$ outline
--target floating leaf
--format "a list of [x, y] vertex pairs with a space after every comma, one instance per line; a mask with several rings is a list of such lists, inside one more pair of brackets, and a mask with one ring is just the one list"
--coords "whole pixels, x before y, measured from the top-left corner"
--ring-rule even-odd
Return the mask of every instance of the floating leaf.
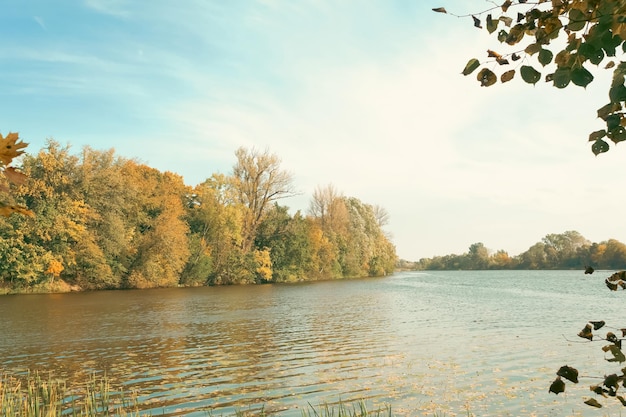
[[557, 395], [565, 391], [565, 384], [560, 377], [557, 377], [551, 384], [549, 388], [549, 392], [555, 393]]
[[508, 82], [509, 81], [513, 79], [515, 74], [515, 70], [510, 70], [503, 73], [500, 78], [502, 83]]
[[567, 366], [563, 366], [557, 371], [557, 375], [566, 379], [574, 383], [578, 383], [578, 370], [572, 367], [565, 365]]
[[447, 13], [446, 9], [443, 7], [437, 7], [439, 8], [435, 8], [431, 9], [435, 12], [442, 13]]
[[584, 338], [589, 340], [593, 340], [592, 327], [590, 324], [587, 324], [578, 334], [579, 337]]
[[541, 76], [541, 74], [532, 67], [530, 66], [521, 66], [520, 68], [520, 72], [522, 79], [526, 82], [530, 84], [536, 84], [539, 80]]
[[477, 78], [477, 79], [481, 84], [481, 86], [487, 87], [492, 85], [496, 83], [497, 81], [497, 76], [490, 70], [486, 68], [484, 68], [478, 73]]
[[467, 75], [471, 73], [479, 67], [480, 65], [479, 61], [477, 59], [473, 58], [468, 61], [462, 73], [463, 75]]
[[588, 399], [589, 400], [584, 401], [584, 403], [590, 406], [598, 408], [602, 408], [602, 405], [596, 400], [592, 398]]

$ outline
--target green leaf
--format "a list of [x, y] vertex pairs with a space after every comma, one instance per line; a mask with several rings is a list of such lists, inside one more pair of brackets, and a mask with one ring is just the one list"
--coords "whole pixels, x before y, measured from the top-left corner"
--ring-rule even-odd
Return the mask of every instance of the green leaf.
[[476, 18], [478, 17], [472, 16], [472, 17], [474, 24], [475, 27], [479, 28], [483, 29], [482, 28], [481, 24], [480, 19]]
[[536, 43], [531, 43], [533, 44], [530, 44], [525, 48], [525, 52], [530, 55], [532, 55], [538, 52], [542, 49], [540, 44]]
[[497, 38], [500, 43], [505, 42], [508, 37], [508, 33], [504, 30], [502, 30], [498, 33]]
[[557, 377], [552, 383], [549, 388], [549, 392], [555, 393], [557, 395], [565, 391], [565, 384], [561, 378]]
[[483, 86], [487, 87], [492, 85], [496, 83], [497, 81], [497, 76], [490, 70], [486, 68], [484, 68], [478, 73], [477, 78], [477, 79], [481, 84], [481, 86]]
[[573, 31], [578, 31], [584, 28], [587, 23], [587, 18], [585, 14], [581, 10], [575, 9], [571, 9], [569, 13], [569, 22], [567, 25], [567, 29]]
[[472, 57], [467, 63], [462, 73], [464, 75], [468, 75], [470, 74], [480, 66], [480, 62], [476, 59]]
[[536, 70], [531, 66], [521, 66], [520, 68], [520, 72], [522, 79], [526, 82], [530, 84], [536, 84], [539, 80], [541, 77], [541, 73]]
[[602, 50], [595, 47], [591, 43], [586, 42], [581, 44], [578, 49], [578, 53], [585, 58], [589, 59], [592, 64], [597, 65], [604, 59], [604, 53]]
[[621, 119], [619, 115], [617, 114], [611, 114], [605, 119], [607, 126], [607, 130], [609, 134], [614, 129], [621, 125], [620, 124]]
[[566, 379], [574, 383], [578, 383], [578, 370], [572, 367], [565, 365], [566, 366], [562, 366], [557, 372], [557, 375]]
[[609, 148], [609, 144], [601, 139], [598, 139], [592, 146], [592, 151], [596, 156], [602, 153], [608, 152]]
[[493, 33], [497, 28], [499, 21], [497, 20], [493, 20], [491, 14], [488, 14], [486, 18], [486, 27], [489, 33]]
[[571, 75], [571, 79], [574, 84], [583, 87], [585, 87], [592, 82], [594, 78], [592, 74], [588, 70], [581, 66], [573, 69]]
[[597, 116], [605, 121], [609, 115], [617, 111], [621, 110], [622, 106], [619, 102], [611, 102], [597, 110]]
[[626, 101], [626, 87], [622, 84], [620, 85], [616, 85], [610, 88], [609, 91], [609, 97], [611, 101], [611, 103], [620, 103]]
[[539, 52], [538, 59], [539, 63], [545, 66], [551, 62], [553, 57], [553, 53], [549, 50], [547, 49], [541, 48]]
[[607, 132], [607, 137], [617, 144], [619, 142], [626, 140], [626, 130], [623, 126], [619, 126]]
[[556, 87], [561, 89], [567, 87], [571, 80], [571, 68], [560, 68], [556, 70], [553, 76], [553, 85]]

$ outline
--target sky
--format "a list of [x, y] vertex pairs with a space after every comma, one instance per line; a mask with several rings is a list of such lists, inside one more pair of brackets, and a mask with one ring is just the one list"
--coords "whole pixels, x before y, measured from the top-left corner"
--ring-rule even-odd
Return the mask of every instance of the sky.
[[626, 243], [625, 144], [597, 157], [590, 150], [588, 134], [603, 127], [595, 111], [608, 102], [609, 76], [600, 72], [586, 89], [573, 86], [561, 91], [541, 81], [533, 87], [519, 79], [487, 88], [481, 87], [473, 75], [460, 75], [469, 58], [487, 59], [486, 49], [506, 50], [484, 30], [475, 29], [471, 20], [432, 12], [431, 8], [443, 6], [457, 14], [483, 11], [493, 4], [482, 0], [204, 0], [166, 1], [96, 0], [32, 1], [6, 0], [0, 14], [0, 133], [18, 132], [32, 154], [38, 152], [49, 138], [70, 146], [77, 154], [84, 145], [104, 151], [113, 147], [118, 155], [135, 159], [159, 170], [179, 173], [190, 187], [217, 173], [229, 174], [236, 161], [234, 153], [238, 147], [270, 151], [280, 157], [282, 168], [292, 173], [298, 194], [279, 203], [305, 213], [315, 188], [331, 185], [343, 194], [386, 209], [391, 219], [386, 227], [401, 258], [409, 260], [467, 252], [470, 245], [481, 241], [487, 248], [519, 255], [548, 234], [576, 230], [593, 242], [617, 239]]

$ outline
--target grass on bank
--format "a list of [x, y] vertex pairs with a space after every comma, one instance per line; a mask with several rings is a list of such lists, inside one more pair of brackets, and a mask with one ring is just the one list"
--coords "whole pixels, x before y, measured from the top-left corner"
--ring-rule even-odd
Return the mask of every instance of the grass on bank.
[[[78, 389], [69, 389], [64, 380], [43, 377], [37, 373], [27, 375], [23, 377], [15, 377], [0, 372], [0, 416], [7, 417], [102, 417], [109, 416], [130, 417], [149, 416], [149, 413], [141, 412], [136, 395], [113, 390], [106, 376], [92, 376], [86, 385]], [[393, 417], [390, 405], [372, 411], [368, 410], [364, 400], [350, 405], [340, 402], [336, 405], [323, 404], [316, 407], [310, 403], [301, 412], [302, 417]], [[269, 417], [273, 415], [262, 408], [259, 412], [237, 410], [234, 417]], [[216, 416], [212, 411], [206, 411], [207, 417], [223, 417], [222, 413]], [[433, 417], [446, 417], [445, 414], [434, 413]], [[468, 411], [467, 417], [473, 417]]]

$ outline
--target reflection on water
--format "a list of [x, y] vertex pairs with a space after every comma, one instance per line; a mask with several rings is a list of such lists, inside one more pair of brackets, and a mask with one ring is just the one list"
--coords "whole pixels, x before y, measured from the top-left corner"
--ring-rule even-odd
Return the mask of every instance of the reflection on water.
[[[136, 391], [143, 408], [157, 415], [206, 415], [206, 409], [226, 416], [238, 410], [265, 410], [281, 416], [300, 416], [302, 406], [365, 399], [370, 408], [389, 403], [396, 415], [467, 415], [468, 410], [477, 416], [536, 415], [556, 416], [592, 414], [579, 398], [588, 394], [588, 385], [568, 388], [568, 395], [548, 395], [548, 387], [557, 368], [566, 363], [597, 366], [598, 372], [615, 371], [603, 361], [599, 347], [569, 342], [562, 334], [575, 335], [589, 319], [619, 317], [618, 304], [605, 302], [615, 296], [602, 288], [602, 276], [592, 280], [578, 271], [526, 272], [403, 273], [379, 279], [283, 285], [104, 292], [0, 297], [0, 369], [16, 375], [32, 370], [50, 371], [72, 384], [87, 380], [93, 374], [107, 374], [113, 386]], [[598, 312], [597, 305], [608, 306]]]

